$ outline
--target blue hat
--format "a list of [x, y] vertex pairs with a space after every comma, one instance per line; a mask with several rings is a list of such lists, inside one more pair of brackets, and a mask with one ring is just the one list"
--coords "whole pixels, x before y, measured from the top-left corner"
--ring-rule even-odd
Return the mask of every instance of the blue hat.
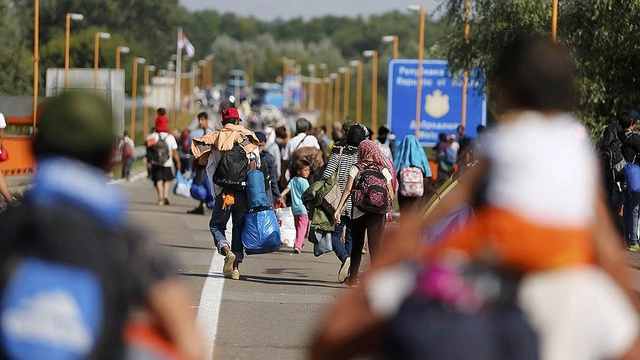
[[263, 142], [266, 143], [267, 139], [266, 135], [262, 132], [255, 132], [255, 134], [259, 142]]
[[633, 119], [638, 120], [640, 119], [640, 114], [635, 110], [630, 110], [629, 112], [629, 116]]

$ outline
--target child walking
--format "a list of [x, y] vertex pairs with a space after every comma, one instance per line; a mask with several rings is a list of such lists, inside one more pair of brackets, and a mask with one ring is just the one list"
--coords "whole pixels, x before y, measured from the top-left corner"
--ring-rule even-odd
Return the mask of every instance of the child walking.
[[299, 255], [303, 246], [309, 223], [309, 220], [307, 210], [302, 201], [302, 196], [309, 187], [309, 183], [307, 179], [310, 174], [310, 168], [311, 164], [306, 160], [300, 160], [295, 163], [295, 168], [297, 169], [296, 176], [290, 180], [286, 188], [281, 195], [282, 199], [289, 193], [291, 193], [292, 210], [296, 229], [296, 236], [294, 244], [294, 252]]

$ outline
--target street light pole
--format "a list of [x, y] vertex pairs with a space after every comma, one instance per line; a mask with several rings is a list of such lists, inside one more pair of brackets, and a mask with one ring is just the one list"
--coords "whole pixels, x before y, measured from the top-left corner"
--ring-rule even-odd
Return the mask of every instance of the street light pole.
[[[327, 74], [327, 65], [323, 63], [322, 63], [320, 64], [319, 65], [319, 69], [323, 70], [323, 72], [320, 83], [320, 101], [321, 119], [321, 123], [326, 123], [325, 99], [325, 85]], [[326, 128], [329, 129], [329, 127]]]
[[393, 44], [393, 59], [398, 59], [399, 55], [399, 37], [396, 35], [387, 35], [382, 37], [382, 41], [386, 43], [392, 42]]
[[82, 14], [70, 13], [66, 13], [65, 40], [65, 58], [64, 81], [64, 87], [66, 91], [68, 84], [69, 59], [70, 45], [70, 34], [71, 20], [80, 21], [84, 18]]
[[421, 109], [422, 97], [422, 90], [423, 62], [425, 22], [425, 7], [422, 5], [418, 6], [411, 6], [409, 10], [419, 10], [420, 14], [419, 35], [418, 60], [418, 77], [417, 81], [416, 104], [415, 129], [415, 135], [419, 142], [420, 140]]
[[340, 91], [341, 83], [340, 74], [336, 72], [336, 76], [334, 82], [334, 121], [340, 121]]
[[148, 100], [149, 78], [149, 71], [155, 71], [156, 67], [152, 65], [145, 65], [144, 70], [144, 84], [145, 88], [144, 111], [143, 133], [143, 137], [149, 129], [148, 126], [149, 121]]
[[371, 126], [373, 130], [377, 129], [377, 102], [378, 72], [378, 50], [368, 50], [363, 52], [363, 56], [372, 58], [372, 101], [371, 122]]
[[316, 67], [314, 64], [310, 64], [308, 67], [310, 79], [309, 82], [309, 110], [311, 111], [315, 111], [315, 89], [316, 85], [315, 80], [315, 73]]
[[354, 66], [357, 68], [356, 73], [357, 71], [356, 81], [357, 85], [356, 92], [356, 123], [361, 123], [362, 98], [362, 69], [363, 65], [361, 60], [354, 60], [350, 62], [350, 66]]
[[553, 0], [552, 7], [552, 38], [553, 42], [557, 42], [557, 29], [558, 9], [558, 0]]
[[336, 73], [331, 73], [329, 79], [329, 83], [327, 91], [328, 97], [327, 110], [327, 114], [331, 116], [326, 117], [329, 119], [330, 117], [330, 123], [332, 123], [337, 119], [334, 119], [333, 107], [334, 89], [334, 82], [336, 79]]
[[133, 72], [132, 83], [132, 95], [131, 114], [130, 131], [130, 135], [131, 139], [135, 141], [135, 130], [136, 126], [135, 122], [137, 93], [137, 84], [138, 64], [143, 64], [147, 61], [143, 58], [135, 57], [133, 60], [133, 67], [132, 74]]
[[94, 93], [97, 92], [98, 78], [99, 55], [99, 53], [100, 39], [104, 39], [106, 40], [110, 38], [110, 33], [98, 32], [95, 34], [94, 55]]
[[249, 65], [249, 78], [248, 85], [249, 87], [252, 86], [253, 82], [254, 68], [254, 59], [253, 54], [249, 54], [249, 59], [248, 57]]
[[[463, 77], [462, 98], [461, 121], [461, 126], [466, 128], [467, 112], [467, 105], [468, 83], [468, 69], [465, 67], [463, 71]], [[470, 0], [466, 0], [465, 11], [465, 24], [464, 33], [465, 41], [468, 45], [469, 41], [470, 31]]]
[[39, 77], [39, 10], [39, 0], [35, 0], [34, 5], [34, 45], [33, 68], [34, 77], [33, 82], [33, 135], [37, 134], [36, 133], [36, 125], [37, 115], [38, 99]]
[[116, 49], [115, 69], [118, 70], [120, 69], [121, 61], [121, 53], [122, 53], [126, 54], [130, 52], [130, 49], [127, 47], [122, 46], [118, 46]]
[[350, 68], [348, 67], [343, 67], [339, 69], [342, 74], [343, 72], [345, 77], [344, 82], [344, 88], [343, 111], [343, 115], [345, 119], [349, 114], [350, 102], [349, 98], [350, 92]]

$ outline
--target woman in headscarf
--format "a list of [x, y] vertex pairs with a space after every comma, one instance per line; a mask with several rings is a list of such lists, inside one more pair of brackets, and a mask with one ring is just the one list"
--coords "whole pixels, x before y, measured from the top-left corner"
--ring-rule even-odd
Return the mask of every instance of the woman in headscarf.
[[[420, 204], [425, 192], [427, 181], [432, 175], [426, 154], [414, 135], [407, 135], [400, 144], [396, 151], [394, 159], [394, 165], [398, 172], [398, 176], [400, 185], [400, 190], [398, 193], [398, 198], [401, 214], [405, 210], [414, 206]], [[422, 174], [417, 175], [418, 171]], [[418, 195], [421, 191], [422, 195]]]
[[[386, 195], [383, 190], [376, 192], [387, 196], [387, 198], [381, 200], [385, 203], [376, 212], [353, 205], [351, 214], [352, 224], [353, 247], [351, 253], [351, 262], [348, 276], [345, 281], [348, 286], [357, 285], [359, 268], [361, 263], [362, 251], [366, 235], [368, 239], [371, 258], [372, 262], [378, 254], [382, 234], [384, 229], [386, 212], [390, 210], [397, 184], [394, 167], [390, 160], [382, 153], [374, 141], [364, 139], [358, 147], [358, 161], [350, 168], [348, 181], [340, 202], [335, 217], [336, 221], [340, 221], [342, 212], [351, 194], [355, 204], [359, 204], [355, 197], [363, 197], [373, 203], [373, 198], [370, 193], [364, 194], [365, 189], [359, 186], [365, 183], [374, 183], [383, 177], [386, 185]], [[379, 171], [382, 177], [371, 175], [372, 171]]]
[[[350, 169], [358, 160], [358, 147], [362, 141], [366, 139], [368, 135], [366, 127], [360, 124], [355, 124], [350, 127], [345, 140], [341, 140], [335, 143], [323, 174], [323, 179], [328, 179], [333, 173], [338, 172], [338, 183], [341, 193], [345, 192]], [[340, 221], [336, 222], [335, 230], [332, 234], [332, 244], [334, 252], [341, 262], [341, 266], [338, 275], [338, 279], [340, 283], [344, 282], [349, 270], [352, 245], [352, 234], [351, 215], [352, 207], [351, 200], [347, 199], [345, 210], [341, 214]], [[343, 231], [346, 226], [345, 243], [342, 242]]]

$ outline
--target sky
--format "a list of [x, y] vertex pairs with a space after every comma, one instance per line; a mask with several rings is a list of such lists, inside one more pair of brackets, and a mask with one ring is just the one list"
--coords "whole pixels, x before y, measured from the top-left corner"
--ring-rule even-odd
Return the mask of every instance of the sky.
[[262, 20], [287, 19], [301, 16], [306, 19], [326, 15], [337, 15], [352, 16], [376, 14], [391, 10], [405, 10], [409, 5], [424, 4], [428, 14], [432, 14], [443, 0], [241, 0], [237, 1], [223, 0], [181, 0], [181, 3], [191, 10], [210, 9], [223, 13], [232, 12], [243, 15], [251, 15]]

